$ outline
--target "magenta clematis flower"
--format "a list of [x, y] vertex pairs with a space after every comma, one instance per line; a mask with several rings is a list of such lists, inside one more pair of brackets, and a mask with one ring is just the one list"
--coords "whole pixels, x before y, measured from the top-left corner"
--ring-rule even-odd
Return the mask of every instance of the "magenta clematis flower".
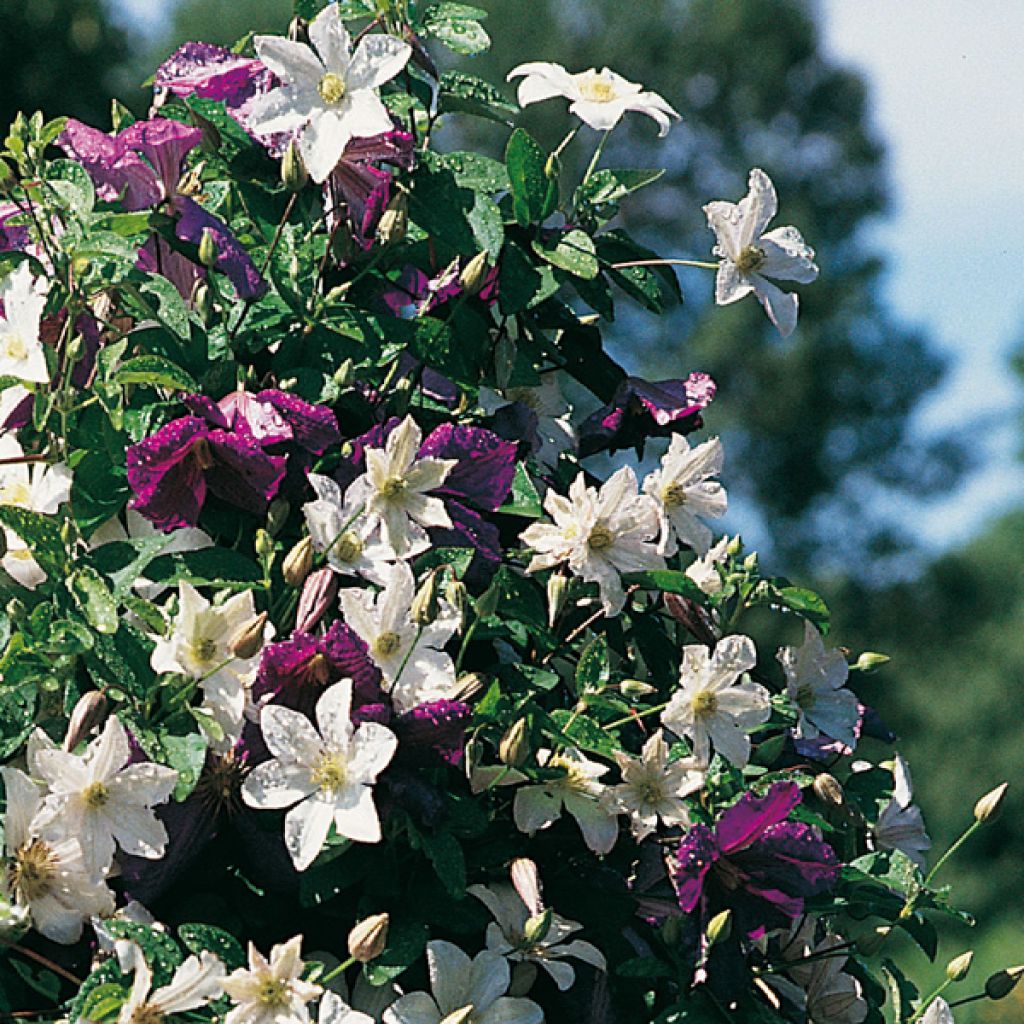
[[186, 526], [196, 526], [208, 491], [235, 506], [256, 514], [263, 514], [285, 475], [286, 457], [268, 454], [242, 423], [233, 431], [211, 427], [206, 420], [197, 416], [187, 416], [172, 421], [148, 438], [128, 448], [126, 458], [128, 481], [136, 496], [131, 506], [165, 532]]
[[[221, 220], [205, 210], [192, 198], [178, 191], [184, 158], [202, 140], [201, 130], [173, 120], [159, 118], [135, 123], [116, 135], [110, 135], [71, 118], [57, 141], [67, 154], [81, 164], [90, 175], [101, 199], [112, 202], [118, 200], [126, 211], [140, 211], [165, 203], [175, 218], [174, 233], [179, 241], [198, 247], [206, 231], [213, 238], [216, 254], [215, 266], [231, 282], [240, 298], [253, 301], [265, 293], [267, 286], [244, 248]], [[158, 238], [140, 258], [142, 269], [156, 269], [167, 274], [180, 290], [194, 282], [176, 265], [182, 258]], [[181, 292], [187, 299], [191, 291]]]
[[716, 826], [692, 825], [675, 852], [668, 857], [668, 870], [681, 909], [685, 914], [698, 910], [704, 920], [725, 909], [731, 909], [742, 932], [750, 939], [760, 938], [768, 928], [783, 927], [803, 913], [805, 899], [828, 891], [837, 883], [841, 866], [835, 853], [812, 825], [785, 820], [801, 800], [800, 788], [792, 782], [775, 783], [762, 798], [749, 792], [723, 813]]
[[164, 92], [183, 97], [193, 95], [200, 98], [224, 102], [228, 111], [233, 113], [256, 94], [268, 90], [274, 80], [271, 72], [258, 59], [244, 57], [217, 45], [201, 42], [186, 42], [158, 68], [154, 77], [154, 88], [157, 93]]
[[587, 418], [579, 427], [579, 453], [583, 457], [607, 450], [612, 451], [633, 446], [640, 447], [648, 437], [690, 433], [702, 427], [701, 414], [715, 397], [716, 384], [706, 373], [694, 372], [688, 378], [652, 382], [636, 377], [627, 377], [616, 390], [611, 402]]

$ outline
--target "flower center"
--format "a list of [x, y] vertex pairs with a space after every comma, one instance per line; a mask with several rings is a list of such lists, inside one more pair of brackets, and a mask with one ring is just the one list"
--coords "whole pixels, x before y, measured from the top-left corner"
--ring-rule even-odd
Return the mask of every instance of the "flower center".
[[276, 1009], [286, 1006], [290, 1000], [290, 994], [287, 982], [275, 978], [269, 977], [262, 980], [256, 994], [256, 1001], [269, 1009]]
[[341, 102], [347, 92], [344, 80], [334, 72], [328, 72], [323, 76], [318, 85], [318, 93], [326, 104], [335, 105]]
[[658, 805], [665, 799], [665, 788], [661, 781], [653, 778], [644, 781], [637, 786], [637, 792], [641, 802], [647, 805]]
[[28, 508], [31, 504], [31, 489], [25, 481], [19, 480], [0, 486], [0, 503]]
[[204, 805], [216, 815], [223, 811], [230, 815], [237, 813], [241, 808], [240, 791], [246, 766], [243, 759], [237, 759], [232, 752], [225, 755], [209, 755], [200, 776], [196, 791]]
[[330, 677], [330, 663], [323, 653], [317, 652], [310, 660], [307, 666], [307, 675], [309, 680], [318, 685], [322, 685], [326, 684]]
[[728, 890], [735, 890], [741, 887], [744, 880], [744, 874], [738, 867], [723, 857], [714, 862], [713, 869], [721, 885]]
[[104, 783], [96, 781], [86, 787], [82, 794], [83, 802], [90, 808], [95, 810], [101, 808], [109, 801], [110, 795], [109, 789]]
[[48, 844], [38, 838], [19, 848], [15, 854], [12, 876], [13, 889], [22, 903], [29, 904], [47, 894], [58, 869], [57, 860]]
[[391, 476], [384, 480], [379, 490], [380, 496], [387, 500], [395, 500], [405, 493], [407, 486], [405, 480], [397, 476]]
[[338, 538], [333, 547], [333, 551], [338, 560], [345, 563], [351, 563], [359, 558], [363, 550], [363, 541], [352, 531], [346, 531]]
[[605, 525], [598, 523], [593, 527], [588, 538], [588, 545], [591, 550], [596, 551], [604, 551], [611, 547], [614, 543], [615, 537], [612, 531]]
[[130, 1024], [162, 1024], [165, 1020], [165, 1015], [157, 1008], [148, 1004], [144, 1004], [135, 1009], [132, 1013], [130, 1019]]
[[192, 653], [195, 660], [202, 665], [207, 665], [213, 662], [217, 651], [217, 644], [215, 640], [207, 637], [201, 637], [195, 639], [192, 644]]
[[592, 73], [581, 78], [578, 83], [581, 96], [587, 101], [601, 103], [608, 103], [616, 100], [616, 91], [614, 85], [596, 73]]
[[206, 471], [210, 469], [214, 466], [215, 462], [211, 448], [206, 438], [200, 438], [192, 445], [192, 451], [200, 470]]
[[0, 342], [0, 350], [6, 358], [15, 361], [22, 361], [28, 356], [28, 347], [21, 335], [15, 332], [11, 332], [3, 336], [2, 342]]
[[715, 692], [708, 690], [701, 690], [692, 698], [691, 707], [695, 717], [709, 716], [715, 714], [718, 709], [718, 698]]
[[747, 245], [740, 253], [735, 262], [736, 267], [741, 273], [746, 274], [752, 273], [761, 268], [766, 260], [766, 253], [760, 248], [753, 245]]
[[686, 503], [686, 492], [684, 487], [678, 483], [670, 483], [663, 488], [661, 496], [663, 504], [669, 508], [678, 508]]
[[384, 632], [375, 639], [373, 646], [373, 653], [380, 657], [391, 657], [396, 653], [401, 645], [401, 639], [399, 635], [393, 632]]
[[315, 764], [309, 780], [321, 790], [335, 791], [343, 785], [347, 776], [346, 765], [340, 755], [334, 752], [328, 752], [321, 755]]

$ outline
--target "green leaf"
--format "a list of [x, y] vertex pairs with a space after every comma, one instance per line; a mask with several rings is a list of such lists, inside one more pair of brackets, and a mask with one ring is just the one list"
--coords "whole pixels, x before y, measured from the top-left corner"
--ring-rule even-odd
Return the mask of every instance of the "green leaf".
[[185, 799], [195, 787], [205, 762], [207, 743], [203, 736], [193, 732], [181, 736], [165, 734], [160, 737], [160, 743], [164, 753], [167, 765], [178, 772], [178, 777], [173, 794], [174, 799], [179, 802]]
[[549, 240], [534, 240], [532, 244], [533, 251], [546, 261], [554, 266], [578, 277], [589, 280], [594, 278], [600, 273], [595, 244], [592, 238], [580, 229], [574, 229], [566, 233], [559, 232]]
[[626, 196], [660, 179], [665, 173], [664, 169], [643, 170], [639, 169], [604, 169], [596, 172], [576, 192], [575, 201], [577, 205], [584, 203], [599, 205], [617, 202]]
[[438, 156], [439, 163], [451, 171], [458, 185], [472, 190], [491, 193], [509, 190], [511, 186], [506, 168], [502, 163], [485, 155], [467, 151], [456, 151]]
[[72, 574], [68, 582], [68, 587], [75, 596], [83, 610], [87, 619], [94, 629], [103, 634], [112, 635], [117, 631], [119, 624], [117, 603], [102, 576], [90, 566], [83, 566]]
[[34, 559], [51, 580], [63, 578], [67, 565], [66, 550], [56, 518], [18, 506], [0, 505], [0, 523], [11, 530], [26, 543]]
[[492, 84], [476, 76], [460, 71], [446, 71], [440, 76], [438, 103], [441, 112], [466, 113], [509, 125], [519, 110], [518, 105], [508, 99]]
[[429, 930], [426, 924], [402, 918], [392, 920], [388, 930], [387, 945], [382, 955], [364, 966], [364, 975], [371, 984], [377, 986], [384, 985], [396, 978], [407, 968], [417, 962], [423, 955], [429, 935]]
[[624, 232], [616, 230], [602, 234], [596, 239], [598, 255], [610, 279], [624, 291], [647, 309], [659, 314], [665, 311], [671, 304], [682, 301], [682, 294], [674, 272], [670, 266], [634, 266], [611, 270], [610, 264], [657, 259], [657, 254], [650, 250], [633, 242]]
[[498, 205], [486, 195], [477, 191], [473, 207], [467, 216], [479, 249], [487, 252], [496, 260], [504, 242], [504, 228], [503, 219]]
[[178, 927], [179, 938], [189, 951], [198, 955], [204, 951], [211, 951], [222, 961], [229, 971], [244, 967], [248, 961], [241, 945], [234, 936], [220, 928], [211, 925], [199, 923], [186, 923]]
[[89, 175], [79, 163], [66, 159], [59, 159], [50, 163], [47, 169], [47, 185], [73, 213], [80, 217], [85, 217], [92, 213], [95, 201], [95, 190]]
[[409, 194], [409, 210], [412, 220], [429, 234], [441, 240], [463, 255], [473, 256], [478, 250], [475, 234], [467, 218], [476, 201], [476, 195], [469, 189], [458, 185], [452, 172], [445, 167], [434, 171], [422, 166], [414, 176], [412, 189]]
[[123, 384], [141, 384], [193, 393], [199, 390], [198, 385], [191, 375], [172, 362], [160, 356], [152, 355], [141, 355], [128, 360], [115, 371], [113, 378], [116, 382]]
[[629, 585], [638, 585], [643, 588], [684, 596], [700, 602], [705, 601], [705, 596], [697, 585], [685, 572], [673, 570], [651, 570], [642, 572], [628, 573], [623, 575], [623, 582]]
[[131, 495], [124, 466], [116, 463], [109, 453], [100, 451], [89, 451], [75, 463], [71, 492], [71, 502], [74, 519], [86, 539], [101, 525], [117, 514], [125, 504]]
[[99, 1019], [95, 1011], [101, 1005], [108, 1015], [107, 1005], [117, 997], [115, 993], [123, 993], [122, 1000], [127, 997], [128, 991], [127, 983], [119, 985], [117, 983], [128, 977], [121, 972], [116, 956], [101, 964], [85, 978], [80, 988], [68, 1007], [67, 1017], [73, 1021], [91, 1021]]
[[[85, 992], [81, 1005], [81, 1012], [74, 1016], [74, 1020], [102, 1023], [116, 1018], [128, 995], [127, 987], [113, 982], [108, 982], [94, 986]], [[94, 975], [90, 975], [86, 982], [90, 981]]]
[[176, 287], [166, 278], [157, 274], [149, 274], [146, 281], [139, 287], [142, 293], [153, 296], [157, 301], [156, 315], [159, 322], [182, 340], [188, 341], [190, 337], [189, 316], [187, 307]]
[[551, 713], [550, 718], [563, 737], [567, 737], [573, 745], [585, 751], [596, 753], [605, 757], [612, 757], [616, 751], [620, 749], [620, 745], [613, 735], [607, 732], [598, 724], [584, 715], [574, 716], [574, 712], [567, 709], [557, 709]]
[[544, 514], [541, 497], [524, 464], [517, 462], [510, 495], [511, 500], [497, 510], [502, 513], [511, 514], [526, 518], [541, 518]]
[[122, 919], [110, 918], [105, 922], [105, 926], [114, 938], [127, 939], [138, 945], [154, 974], [154, 986], [167, 984], [176, 969], [184, 959], [178, 946], [168, 934], [146, 925]]
[[154, 581], [174, 585], [184, 580], [196, 586], [215, 586], [247, 589], [249, 585], [262, 580], [262, 571], [251, 559], [230, 549], [216, 547], [190, 552], [162, 555], [149, 564], [146, 576]]
[[536, 266], [521, 246], [506, 243], [499, 266], [499, 305], [503, 314], [510, 315], [532, 308], [558, 292], [560, 283], [549, 265]]
[[830, 613], [827, 605], [823, 599], [815, 592], [805, 588], [787, 586], [778, 589], [777, 594], [782, 605], [808, 619], [815, 624], [823, 624], [827, 625], [830, 619]]
[[422, 833], [423, 847], [444, 887], [454, 899], [461, 899], [465, 893], [467, 881], [465, 857], [460, 844], [450, 832], [445, 831], [436, 834]]
[[636, 957], [622, 962], [615, 968], [615, 974], [621, 977], [632, 978], [657, 978], [674, 976], [674, 972], [668, 964], [654, 957]]
[[610, 677], [610, 662], [607, 642], [604, 636], [599, 635], [593, 638], [581, 654], [577, 665], [575, 678], [577, 694], [581, 695], [599, 690], [607, 683]]
[[0, 690], [0, 760], [6, 760], [19, 750], [33, 728], [37, 694], [36, 686], [30, 683], [16, 688], [6, 687]]
[[[518, 223], [524, 227], [540, 222], [552, 211], [557, 203], [557, 181], [549, 180], [545, 172], [547, 157], [540, 145], [523, 129], [517, 128], [511, 136], [506, 149], [506, 165], [512, 190], [514, 214]], [[552, 190], [555, 196], [552, 202]]]
[[423, 33], [436, 39], [455, 52], [467, 55], [479, 53], [489, 48], [491, 39], [478, 21], [487, 17], [487, 12], [483, 10], [447, 0], [441, 0], [425, 11], [420, 26]]
[[[296, 17], [309, 21], [316, 17], [319, 12], [327, 6], [329, 0], [293, 0], [293, 12]], [[346, 7], [350, 8], [354, 7], [365, 8], [353, 14], [342, 13], [341, 17], [357, 17], [372, 13], [372, 7], [368, 11], [365, 4], [354, 4], [352, 0], [348, 0]]]

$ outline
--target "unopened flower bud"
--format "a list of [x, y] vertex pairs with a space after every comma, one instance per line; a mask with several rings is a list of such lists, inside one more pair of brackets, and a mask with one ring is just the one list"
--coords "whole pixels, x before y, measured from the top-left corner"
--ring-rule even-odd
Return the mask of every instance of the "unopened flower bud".
[[[27, 610], [25, 605], [20, 599], [15, 597], [9, 600], [5, 606], [5, 610], [8, 617], [16, 622], [20, 621], [25, 615]], [[1, 536], [3, 531], [0, 531]]]
[[1000, 971], [990, 976], [985, 982], [984, 991], [987, 998], [995, 1001], [1003, 999], [1012, 992], [1024, 974], [1024, 965], [1018, 965]]
[[277, 497], [269, 505], [267, 516], [267, 530], [271, 536], [276, 536], [284, 526], [290, 513], [290, 504], [285, 498]]
[[242, 660], [247, 660], [254, 657], [261, 651], [264, 641], [264, 634], [268, 615], [266, 611], [260, 613], [241, 628], [231, 643], [230, 649], [235, 658]]
[[743, 569], [749, 573], [752, 573], [756, 571], [758, 563], [758, 556], [756, 552], [753, 552], [745, 558], [743, 562]]
[[489, 270], [487, 251], [481, 251], [470, 260], [462, 270], [459, 277], [459, 283], [466, 296], [474, 297], [483, 289]]
[[72, 366], [78, 362], [82, 356], [84, 351], [84, 344], [80, 335], [75, 335], [68, 344], [66, 350], [68, 365]]
[[630, 699], [639, 699], [657, 692], [657, 688], [650, 684], [640, 680], [634, 679], [625, 679], [619, 685], [619, 690], [622, 695]]
[[302, 585], [312, 570], [314, 558], [312, 539], [307, 536], [301, 539], [288, 553], [282, 564], [282, 574], [285, 581], [288, 585], [296, 588]]
[[714, 946], [728, 940], [732, 933], [733, 915], [731, 909], [726, 909], [713, 916], [707, 926], [706, 935], [709, 946]]
[[256, 530], [255, 545], [255, 550], [258, 557], [264, 559], [271, 557], [274, 553], [275, 549], [275, 544], [269, 532], [264, 529], [260, 528]]
[[196, 282], [191, 295], [191, 304], [204, 323], [208, 325], [212, 319], [214, 309], [212, 291], [206, 279], [202, 278]]
[[815, 777], [812, 788], [816, 796], [824, 803], [837, 808], [843, 806], [845, 802], [845, 794], [842, 786], [831, 774], [824, 772]]
[[360, 963], [367, 963], [381, 954], [386, 946], [390, 918], [388, 913], [378, 913], [357, 923], [349, 933], [347, 943], [349, 955]]
[[549, 933], [553, 919], [553, 913], [550, 908], [546, 908], [541, 913], [532, 915], [526, 920], [523, 933], [524, 945], [531, 947], [541, 944]]
[[557, 154], [551, 153], [546, 160], [544, 170], [545, 177], [551, 180], [555, 179], [560, 175], [561, 169], [561, 161]]
[[478, 673], [465, 673], [457, 678], [455, 689], [452, 694], [452, 700], [467, 702], [479, 694], [484, 686], [485, 678]]
[[851, 667], [853, 670], [865, 672], [869, 672], [891, 660], [888, 656], [880, 653], [872, 652], [863, 652]]
[[978, 800], [974, 808], [974, 816], [977, 822], [984, 823], [995, 820], [1001, 812], [1008, 786], [1008, 783], [1004, 782]]
[[339, 303], [344, 302], [351, 287], [351, 282], [344, 282], [332, 288], [325, 294], [324, 300], [328, 304]]
[[427, 627], [435, 621], [440, 611], [439, 577], [443, 576], [443, 569], [434, 569], [428, 574], [414, 595], [410, 609], [410, 616], [414, 624], [420, 627]]
[[308, 172], [296, 141], [294, 139], [289, 142], [282, 159], [281, 168], [281, 182], [291, 193], [298, 193], [305, 187], [309, 179]]
[[399, 191], [390, 200], [380, 218], [376, 230], [376, 238], [383, 245], [397, 244], [403, 241], [408, 231], [408, 197], [404, 191]]
[[214, 268], [217, 264], [218, 254], [216, 240], [212, 232], [209, 228], [204, 228], [201, 237], [198, 248], [199, 263], [208, 268]]
[[742, 553], [743, 547], [742, 537], [738, 534], [729, 541], [726, 547], [726, 553], [733, 558], [737, 557]]
[[354, 377], [354, 370], [351, 358], [347, 358], [339, 365], [332, 378], [336, 386], [341, 390], [347, 389], [353, 383]]
[[548, 622], [549, 629], [554, 629], [555, 624], [565, 605], [569, 589], [569, 579], [561, 572], [552, 574], [547, 583], [547, 600]]
[[528, 723], [525, 718], [519, 718], [511, 725], [499, 743], [499, 758], [505, 764], [511, 767], [520, 767], [527, 761], [531, 750]]
[[952, 982], [958, 982], [964, 980], [967, 976], [971, 967], [974, 955], [973, 951], [968, 951], [951, 960], [946, 967], [946, 977]]
[[863, 956], [870, 957], [878, 953], [889, 937], [892, 930], [891, 926], [886, 925], [875, 928], [856, 940], [857, 951]]
[[536, 862], [529, 858], [519, 857], [512, 861], [509, 871], [513, 887], [526, 907], [530, 909], [532, 913], [538, 913], [543, 907], [539, 874]]
[[461, 617], [465, 615], [465, 610], [468, 605], [468, 592], [464, 583], [460, 580], [450, 578], [445, 582], [444, 592], [447, 600]]
[[338, 587], [336, 574], [329, 567], [324, 567], [311, 573], [304, 582], [298, 605], [295, 626], [296, 631], [309, 633], [319, 621], [336, 596]]
[[94, 690], [82, 695], [76, 703], [70, 717], [68, 729], [63, 744], [63, 749], [67, 752], [72, 752], [82, 740], [86, 739], [93, 730], [103, 722], [107, 715], [108, 701], [102, 692]]

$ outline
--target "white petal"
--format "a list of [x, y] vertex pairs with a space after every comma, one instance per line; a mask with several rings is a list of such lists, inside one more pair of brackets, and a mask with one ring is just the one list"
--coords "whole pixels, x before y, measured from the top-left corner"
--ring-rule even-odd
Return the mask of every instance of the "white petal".
[[311, 178], [318, 184], [323, 183], [335, 168], [352, 134], [341, 111], [318, 109], [312, 112], [310, 119], [299, 139], [299, 148]]
[[313, 862], [321, 850], [327, 838], [334, 815], [334, 807], [331, 803], [314, 795], [300, 803], [287, 813], [285, 820], [285, 845], [297, 870], [303, 871]]
[[286, 761], [310, 765], [316, 761], [322, 749], [322, 743], [309, 719], [297, 711], [274, 704], [269, 704], [263, 708], [260, 714], [260, 724], [264, 739], [271, 752], [278, 758]]
[[343, 75], [348, 67], [351, 48], [351, 40], [349, 34], [342, 21], [337, 5], [332, 3], [322, 10], [311, 22], [308, 30], [310, 39], [326, 69], [336, 74]]
[[726, 261], [720, 264], [716, 274], [715, 302], [719, 305], [726, 305], [738, 301], [754, 291], [754, 286], [748, 278], [740, 273], [734, 263]]
[[336, 749], [347, 749], [352, 736], [352, 725], [350, 719], [353, 685], [351, 679], [345, 679], [329, 687], [318, 700], [316, 706], [316, 716], [321, 735], [329, 747]]
[[316, 792], [317, 786], [311, 782], [308, 770], [295, 765], [287, 765], [276, 759], [272, 759], [255, 767], [247, 777], [241, 789], [243, 800], [247, 805], [260, 809], [276, 809], [288, 807]]
[[471, 965], [470, 958], [460, 948], [449, 942], [442, 940], [435, 940], [428, 943], [427, 951], [428, 968], [433, 994], [442, 1013], [448, 1014], [470, 1002], [468, 995], [468, 988]]
[[406, 65], [411, 57], [412, 51], [408, 43], [385, 34], [375, 33], [364, 37], [357, 46], [345, 76], [346, 86], [353, 90], [365, 90], [378, 88], [395, 77]]
[[786, 293], [760, 275], [753, 275], [752, 281], [756, 295], [770, 320], [784, 338], [792, 334], [797, 324], [799, 304], [798, 296], [794, 293]]
[[333, 809], [333, 819], [337, 833], [358, 842], [371, 843], [380, 842], [382, 837], [379, 819], [373, 799], [372, 788], [365, 786], [351, 788], [351, 800], [343, 806], [335, 805]]
[[258, 57], [271, 71], [286, 83], [298, 83], [315, 87], [323, 76], [325, 70], [322, 63], [308, 46], [282, 37], [274, 36], [256, 36], [254, 40], [255, 49]]
[[753, 168], [750, 172], [748, 180], [748, 194], [739, 204], [741, 224], [740, 245], [741, 249], [756, 242], [765, 232], [767, 225], [777, 213], [777, 196], [773, 185], [767, 174], [759, 168]]

